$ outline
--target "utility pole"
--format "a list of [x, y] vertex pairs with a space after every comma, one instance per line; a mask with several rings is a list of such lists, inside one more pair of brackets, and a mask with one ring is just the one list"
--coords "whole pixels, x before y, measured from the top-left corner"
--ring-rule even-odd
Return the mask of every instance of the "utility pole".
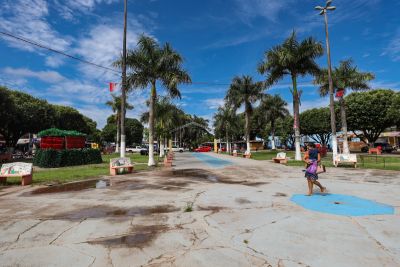
[[121, 97], [121, 114], [120, 118], [121, 132], [121, 138], [120, 157], [125, 157], [126, 147], [125, 122], [125, 118], [126, 112], [125, 108], [126, 100], [127, 83], [126, 74], [126, 54], [127, 54], [126, 50], [126, 46], [127, 24], [127, 0], [124, 0], [124, 25], [123, 40], [122, 71], [122, 76]]
[[334, 105], [334, 92], [332, 76], [331, 60], [330, 49], [329, 37], [328, 26], [328, 19], [327, 14], [328, 10], [331, 11], [335, 10], [336, 8], [335, 6], [331, 6], [332, 0], [327, 0], [325, 7], [317, 6], [316, 5], [315, 9], [320, 10], [320, 15], [324, 15], [325, 24], [326, 44], [327, 53], [328, 67], [328, 78], [329, 86], [330, 104], [331, 126], [332, 136], [332, 140], [333, 162], [335, 159], [337, 154], [338, 148], [336, 130], [336, 119]]

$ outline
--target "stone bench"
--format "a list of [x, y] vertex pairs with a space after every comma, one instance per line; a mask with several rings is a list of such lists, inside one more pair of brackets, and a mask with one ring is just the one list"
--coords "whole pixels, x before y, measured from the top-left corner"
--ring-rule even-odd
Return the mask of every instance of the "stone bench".
[[338, 154], [335, 159], [334, 162], [335, 167], [338, 167], [338, 165], [345, 164], [353, 164], [355, 169], [357, 166], [357, 155], [355, 154]]
[[245, 158], [251, 158], [251, 153], [247, 151], [243, 154], [244, 159]]
[[110, 159], [110, 175], [114, 176], [117, 175], [118, 171], [118, 170], [123, 169], [121, 170], [126, 170], [127, 173], [132, 173], [134, 168], [134, 167], [131, 163], [131, 162], [130, 158], [125, 157], [123, 158], [116, 158]]
[[285, 164], [289, 163], [288, 162], [288, 158], [286, 157], [286, 153], [282, 152], [278, 152], [276, 157], [272, 159], [274, 163]]
[[19, 162], [15, 162], [13, 163], [3, 164], [0, 170], [0, 182], [6, 182], [8, 177], [21, 177], [21, 185], [23, 186], [28, 185], [32, 183], [32, 164], [30, 163]]

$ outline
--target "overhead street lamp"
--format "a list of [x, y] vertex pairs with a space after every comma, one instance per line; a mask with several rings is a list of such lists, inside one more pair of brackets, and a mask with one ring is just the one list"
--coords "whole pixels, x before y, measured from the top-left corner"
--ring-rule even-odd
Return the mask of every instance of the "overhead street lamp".
[[331, 59], [330, 52], [329, 36], [328, 29], [328, 19], [327, 15], [328, 11], [333, 11], [337, 8], [335, 6], [331, 6], [332, 0], [327, 0], [325, 5], [324, 7], [320, 6], [316, 6], [315, 8], [316, 10], [320, 10], [320, 15], [324, 15], [325, 22], [326, 44], [327, 53], [328, 67], [328, 80], [329, 84], [330, 104], [331, 125], [332, 137], [332, 141], [333, 161], [334, 161], [337, 154], [338, 148], [336, 132], [336, 121], [334, 105], [334, 91], [332, 77]]

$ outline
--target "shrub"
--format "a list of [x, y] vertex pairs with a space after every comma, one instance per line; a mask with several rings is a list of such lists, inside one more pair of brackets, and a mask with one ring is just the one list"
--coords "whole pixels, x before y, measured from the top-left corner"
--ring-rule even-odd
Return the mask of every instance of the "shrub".
[[102, 163], [102, 159], [100, 151], [96, 149], [72, 149], [64, 150], [44, 149], [46, 150], [38, 149], [36, 153], [33, 163], [36, 167], [37, 166], [44, 168], [52, 168], [81, 165]]

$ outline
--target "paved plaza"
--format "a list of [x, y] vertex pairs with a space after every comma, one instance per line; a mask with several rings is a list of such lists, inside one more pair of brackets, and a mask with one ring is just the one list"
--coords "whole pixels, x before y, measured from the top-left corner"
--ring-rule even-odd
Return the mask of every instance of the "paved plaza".
[[[319, 211], [304, 208], [293, 201], [292, 196], [301, 196], [308, 190], [301, 168], [210, 153], [198, 155], [184, 152], [177, 154], [173, 169], [159, 169], [111, 178], [111, 186], [104, 189], [94, 189], [95, 180], [62, 186], [35, 186], [5, 188], [0, 191], [0, 266], [218, 266], [286, 266], [400, 266], [400, 172], [343, 168], [330, 168], [319, 179], [328, 189], [328, 193], [360, 198], [392, 208], [392, 214], [356, 216], [331, 214], [329, 210]], [[316, 194], [309, 201], [324, 197], [314, 188]], [[350, 203], [337, 201], [334, 205], [346, 205]]]

